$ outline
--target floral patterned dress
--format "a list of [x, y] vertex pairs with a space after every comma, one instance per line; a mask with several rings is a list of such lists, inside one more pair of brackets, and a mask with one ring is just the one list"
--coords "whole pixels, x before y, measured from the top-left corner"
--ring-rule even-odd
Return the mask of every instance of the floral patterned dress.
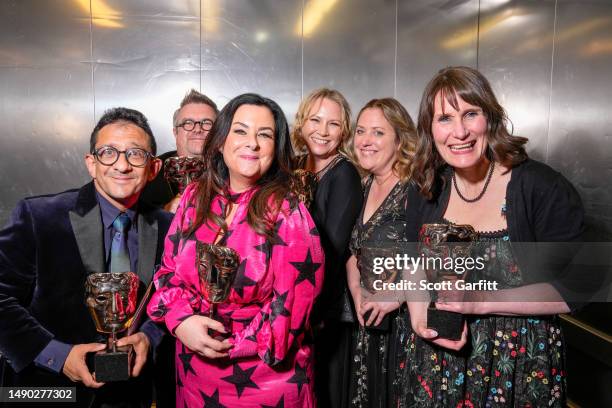
[[[413, 407], [565, 407], [565, 365], [563, 340], [558, 315], [513, 317], [499, 316], [473, 316], [467, 318], [469, 329], [468, 345], [458, 352], [442, 349], [411, 334], [409, 342], [409, 390], [405, 405]], [[522, 283], [523, 279], [511, 251], [507, 230], [481, 234], [475, 246], [476, 253], [484, 257], [489, 271], [495, 270], [500, 289], [515, 287]], [[474, 275], [467, 279], [476, 281], [484, 276]]]
[[[402, 377], [404, 376], [409, 343], [409, 336], [412, 332], [406, 308], [402, 307], [384, 318], [389, 320], [389, 329], [384, 331], [368, 329], [358, 325], [353, 334], [353, 364], [350, 393], [351, 407], [370, 408], [398, 407], [405, 382]], [[363, 207], [353, 230], [350, 245], [351, 252], [357, 259], [358, 266], [367, 262], [363, 260], [363, 247], [384, 243], [406, 242], [406, 211], [408, 191], [412, 186], [408, 183], [397, 183], [367, 222], [363, 223], [363, 213], [373, 178], [371, 177], [365, 182]], [[370, 278], [364, 272], [365, 268], [360, 268], [362, 288], [371, 288]]]
[[[177, 378], [177, 407], [315, 407], [313, 389], [313, 355], [309, 315], [315, 298], [320, 291], [322, 283], [324, 257], [314, 223], [303, 204], [293, 200], [285, 200], [277, 217], [272, 238], [267, 238], [254, 232], [246, 221], [248, 205], [255, 189], [228, 197], [237, 207], [227, 233], [219, 243], [237, 250], [241, 260], [228, 300], [217, 307], [217, 313], [231, 334], [230, 341], [233, 345], [226, 359], [208, 359], [192, 352], [177, 339], [176, 356]], [[164, 322], [173, 335], [178, 325], [187, 318], [195, 314], [208, 315], [210, 304], [201, 294], [196, 263], [196, 241], [214, 243], [218, 227], [203, 225], [191, 237], [184, 233], [195, 217], [194, 198], [195, 184], [186, 189], [166, 239], [162, 266], [154, 277], [157, 289], [148, 306], [148, 313], [155, 321]], [[221, 215], [229, 200], [219, 194], [213, 201], [213, 211]]]

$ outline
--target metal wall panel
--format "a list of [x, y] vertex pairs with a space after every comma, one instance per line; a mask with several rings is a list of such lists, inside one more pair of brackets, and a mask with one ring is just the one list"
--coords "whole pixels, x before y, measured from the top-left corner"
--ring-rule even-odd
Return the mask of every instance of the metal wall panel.
[[396, 89], [397, 98], [401, 101], [416, 122], [418, 114], [418, 108], [424, 87], [439, 69], [451, 65], [464, 65], [476, 67], [478, 28], [478, 0], [418, 0], [409, 2], [399, 1], [398, 8], [397, 84]]
[[612, 116], [610, 112], [612, 89], [610, 77], [612, 62], [612, 2], [602, 0], [586, 2], [558, 1], [551, 107], [551, 121], [548, 148], [548, 162], [571, 180], [581, 194], [586, 208], [589, 225], [599, 239], [612, 239], [612, 157]]
[[94, 71], [95, 113], [97, 120], [109, 107], [124, 106], [140, 110], [147, 116], [157, 140], [160, 153], [176, 148], [172, 132], [172, 115], [186, 92], [191, 88], [200, 89], [200, 4], [198, 0], [167, 1], [159, 0], [140, 0], [127, 2], [119, 0], [105, 0], [102, 7], [99, 2], [92, 2], [92, 28]]
[[283, 108], [289, 120], [292, 116], [300, 99], [301, 83], [301, 33], [294, 30], [296, 22], [301, 20], [302, 0], [285, 1], [265, 0], [253, 2], [210, 0], [202, 0], [203, 29], [202, 38], [202, 89], [221, 106], [240, 93], [253, 92], [272, 98]]
[[548, 131], [551, 87], [550, 89], [552, 62], [555, 0], [542, 1], [524, 0], [499, 2], [499, 0], [481, 0], [478, 60], [478, 68], [489, 79], [499, 101], [506, 110], [513, 125], [514, 134], [529, 137], [528, 152], [533, 158], [545, 160]]
[[31, 0], [0, 1], [0, 110], [0, 149], [2, 156], [0, 163], [0, 186], [2, 193], [0, 204], [0, 223], [4, 224], [16, 202], [25, 196], [59, 191], [76, 186], [87, 180], [87, 173], [83, 162], [93, 122], [89, 29], [89, 10], [76, 7], [73, 1], [61, 0], [43, 2]]
[[395, 34], [396, 2], [392, 0], [343, 0], [328, 2], [332, 5], [325, 8], [319, 6], [322, 2], [314, 0], [305, 1], [304, 14], [304, 60], [303, 89], [305, 96], [314, 89], [325, 86], [337, 89], [345, 95], [355, 114], [368, 101], [374, 97], [394, 96]]

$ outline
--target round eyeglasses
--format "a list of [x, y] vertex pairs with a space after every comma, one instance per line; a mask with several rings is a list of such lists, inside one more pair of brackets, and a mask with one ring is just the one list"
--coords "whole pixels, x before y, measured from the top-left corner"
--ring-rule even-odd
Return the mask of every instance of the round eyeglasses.
[[92, 152], [92, 153], [102, 165], [110, 166], [114, 164], [118, 161], [120, 154], [124, 154], [127, 161], [131, 166], [138, 167], [144, 167], [152, 153], [140, 148], [131, 148], [121, 151], [111, 146], [103, 146]]
[[204, 119], [200, 121], [187, 120], [176, 126], [182, 128], [186, 131], [193, 131], [195, 128], [198, 123], [203, 131], [207, 131], [210, 130], [213, 124], [213, 121], [209, 119]]

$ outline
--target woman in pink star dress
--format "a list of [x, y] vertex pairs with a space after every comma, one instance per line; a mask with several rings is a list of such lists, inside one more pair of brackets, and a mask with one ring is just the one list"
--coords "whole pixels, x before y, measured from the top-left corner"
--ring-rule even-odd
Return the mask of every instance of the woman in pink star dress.
[[[154, 321], [164, 322], [172, 334], [176, 336], [177, 407], [312, 407], [316, 405], [313, 393], [313, 355], [309, 314], [322, 285], [324, 258], [316, 228], [306, 208], [288, 189], [292, 156], [287, 123], [281, 110], [275, 102], [254, 94], [245, 94], [235, 98], [225, 106], [210, 132], [204, 147], [204, 161], [207, 170], [199, 182], [190, 185], [185, 191], [166, 239], [162, 266], [155, 275], [156, 291], [148, 306], [148, 313]], [[196, 241], [227, 246], [239, 252], [240, 263], [227, 301], [216, 306], [216, 320], [209, 319], [210, 304], [201, 292], [196, 257]], [[209, 328], [226, 334], [227, 338], [221, 341], [208, 335]]]

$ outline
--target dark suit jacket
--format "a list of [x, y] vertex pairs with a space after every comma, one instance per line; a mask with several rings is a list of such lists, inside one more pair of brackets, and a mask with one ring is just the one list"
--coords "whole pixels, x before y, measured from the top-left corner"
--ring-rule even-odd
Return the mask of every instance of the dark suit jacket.
[[[164, 167], [162, 167], [156, 178], [146, 185], [141, 194], [140, 200], [159, 208], [162, 208], [178, 194], [179, 190], [178, 184], [165, 179], [164, 172]], [[167, 158], [177, 156], [177, 151], [169, 151], [157, 157], [164, 163]]]
[[[105, 271], [105, 258], [102, 220], [93, 182], [80, 188], [57, 194], [27, 198], [18, 203], [7, 225], [0, 233], [0, 351], [6, 360], [3, 383], [7, 386], [76, 386], [67, 377], [49, 372], [34, 365], [33, 361], [53, 338], [64, 343], [77, 344], [99, 341], [95, 326], [84, 304], [84, 282], [89, 273]], [[147, 284], [152, 278], [154, 266], [160, 262], [164, 238], [173, 215], [139, 202], [138, 211], [138, 276]], [[83, 386], [77, 386], [78, 406], [89, 406], [93, 398], [93, 392]], [[145, 385], [145, 377], [131, 380], [131, 387]], [[114, 385], [106, 385], [96, 394], [108, 393]]]

